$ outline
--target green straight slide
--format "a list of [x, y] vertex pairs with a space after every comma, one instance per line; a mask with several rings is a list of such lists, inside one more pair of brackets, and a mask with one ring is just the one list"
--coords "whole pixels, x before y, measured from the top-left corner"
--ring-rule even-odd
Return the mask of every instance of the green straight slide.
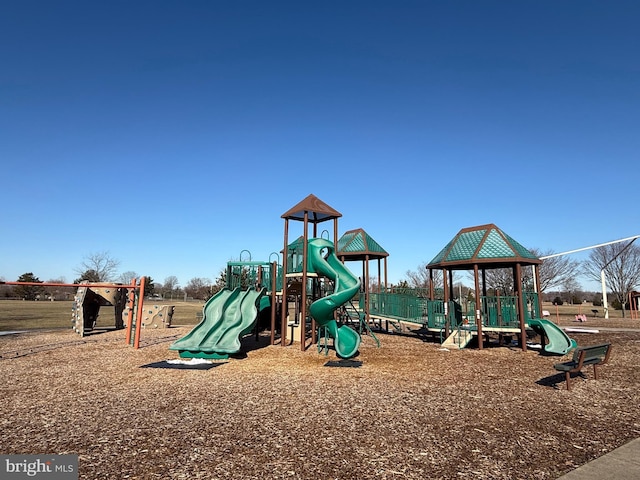
[[569, 337], [563, 330], [554, 323], [550, 321], [542, 319], [532, 319], [528, 321], [528, 325], [537, 333], [547, 338], [547, 342], [543, 347], [545, 353], [553, 355], [564, 355], [573, 349], [577, 347], [577, 342]]
[[181, 358], [228, 358], [229, 354], [237, 353], [241, 346], [240, 339], [252, 330], [257, 319], [258, 305], [261, 297], [265, 294], [265, 289], [257, 290], [251, 289], [244, 291], [239, 288], [232, 290], [224, 289], [209, 299], [203, 308], [203, 319], [188, 334], [172, 344], [169, 349], [178, 350]]
[[[308, 240], [308, 261], [311, 268], [316, 272], [334, 281], [334, 293], [313, 302], [310, 307], [310, 313], [319, 325], [327, 328], [330, 336], [334, 338], [334, 346], [338, 356], [346, 359], [352, 357], [357, 353], [361, 340], [359, 333], [345, 325], [339, 327], [334, 317], [334, 311], [354, 297], [360, 288], [360, 280], [350, 272], [336, 256], [334, 244], [326, 239], [318, 238]], [[328, 250], [326, 256], [321, 253], [324, 249]]]

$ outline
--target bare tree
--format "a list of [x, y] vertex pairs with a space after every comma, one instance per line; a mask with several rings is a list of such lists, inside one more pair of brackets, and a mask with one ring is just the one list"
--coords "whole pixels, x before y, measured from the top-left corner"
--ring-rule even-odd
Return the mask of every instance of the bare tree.
[[598, 283], [601, 279], [601, 272], [604, 271], [607, 284], [622, 309], [624, 319], [625, 313], [625, 305], [628, 294], [640, 285], [640, 248], [631, 241], [625, 244], [615, 243], [596, 248], [592, 250], [587, 261], [583, 262], [583, 273]]
[[122, 273], [118, 276], [117, 281], [119, 283], [126, 284], [130, 284], [132, 279], [136, 279], [140, 277], [139, 276], [136, 271], [127, 271]]
[[578, 282], [572, 277], [567, 277], [565, 281], [562, 286], [568, 297], [567, 302], [571, 304], [575, 304], [574, 300], [577, 294], [581, 288]]
[[[543, 259], [543, 263], [539, 267], [540, 284], [538, 286], [538, 291], [542, 293], [549, 289], [566, 285], [571, 281], [571, 285], [573, 285], [573, 291], [578, 291], [580, 287], [575, 285], [576, 283], [575, 279], [580, 273], [580, 263], [565, 256], [554, 256], [554, 251], [541, 252], [534, 248], [530, 250], [532, 254], [539, 258], [548, 257]], [[513, 269], [493, 269], [485, 271], [485, 276], [488, 288], [497, 290], [506, 294], [513, 294]], [[526, 290], [533, 289], [533, 270], [529, 268], [524, 268], [522, 282]]]
[[[401, 280], [398, 284], [394, 286], [394, 291], [405, 288], [412, 289], [422, 290], [421, 295], [427, 295], [431, 280], [429, 271], [427, 268], [427, 263], [425, 262], [419, 265], [417, 271], [407, 271], [405, 274], [409, 280]], [[442, 274], [442, 270], [433, 270], [433, 283], [434, 289], [442, 291], [443, 285]], [[436, 297], [440, 294], [436, 293]]]
[[161, 290], [164, 297], [170, 296], [172, 299], [174, 291], [178, 289], [179, 285], [178, 278], [175, 276], [167, 276], [164, 280]]
[[499, 268], [495, 269], [487, 269], [484, 274], [487, 289], [490, 289], [498, 292], [503, 295], [512, 295], [514, 290], [513, 287], [513, 270], [508, 268]]
[[208, 299], [211, 295], [211, 280], [207, 278], [197, 277], [190, 279], [187, 285], [184, 289], [186, 294], [191, 297], [195, 299], [204, 300]]
[[211, 294], [214, 295], [220, 291], [227, 287], [227, 269], [223, 268], [220, 272], [214, 284], [211, 289]]
[[536, 249], [531, 249], [532, 253], [539, 258], [543, 258], [543, 262], [539, 268], [540, 285], [538, 287], [539, 292], [544, 292], [547, 290], [565, 285], [570, 280], [574, 280], [580, 273], [581, 263], [571, 259], [565, 255], [554, 256], [554, 251], [541, 252]]
[[[368, 283], [369, 291], [372, 292], [379, 292], [377, 291], [383, 292], [385, 289], [384, 284], [378, 281], [378, 277], [369, 276]], [[364, 285], [362, 285], [361, 288], [364, 288]]]
[[426, 267], [426, 263], [421, 263], [416, 271], [408, 271], [404, 274], [407, 276], [409, 286], [412, 288], [428, 288], [429, 282], [429, 273]]
[[112, 280], [118, 267], [120, 262], [111, 257], [108, 252], [99, 252], [95, 253], [92, 253], [86, 256], [80, 266], [74, 271], [82, 277], [86, 277], [87, 272], [92, 272], [90, 276], [93, 281], [100, 282], [108, 282]]

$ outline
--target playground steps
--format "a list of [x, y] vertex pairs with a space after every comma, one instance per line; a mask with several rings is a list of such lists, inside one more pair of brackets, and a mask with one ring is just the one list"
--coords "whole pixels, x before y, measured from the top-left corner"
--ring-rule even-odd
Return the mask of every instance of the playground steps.
[[341, 319], [343, 323], [348, 324], [353, 324], [357, 325], [360, 321], [361, 315], [359, 309], [358, 309], [349, 303], [343, 307], [343, 315]]
[[389, 319], [389, 323], [397, 333], [402, 333], [402, 324], [398, 321]]
[[456, 348], [461, 349], [466, 347], [473, 337], [471, 330], [461, 329], [457, 328], [451, 333], [447, 339], [442, 343], [442, 347], [449, 348]]
[[388, 327], [390, 324], [394, 331], [398, 333], [403, 333], [403, 328], [400, 320], [388, 317], [377, 315], [371, 315], [371, 319], [370, 321], [374, 327], [381, 331], [388, 331]]
[[380, 342], [376, 335], [374, 334], [365, 318], [365, 314], [360, 309], [356, 307], [350, 302], [343, 306], [342, 313], [340, 317], [341, 324], [352, 326], [361, 335], [364, 333], [370, 335], [375, 342], [378, 348], [380, 347]]

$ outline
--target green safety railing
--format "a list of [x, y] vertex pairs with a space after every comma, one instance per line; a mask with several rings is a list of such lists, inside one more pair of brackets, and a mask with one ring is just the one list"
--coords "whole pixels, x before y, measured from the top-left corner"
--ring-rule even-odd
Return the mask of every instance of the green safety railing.
[[282, 267], [278, 265], [276, 273], [274, 272], [273, 264], [266, 262], [261, 262], [242, 261], [238, 262], [228, 262], [226, 272], [226, 288], [233, 289], [240, 287], [244, 289], [252, 287], [259, 288], [266, 288], [269, 292], [272, 287], [272, 280], [274, 273], [276, 276], [276, 290], [280, 290], [282, 286]]
[[[463, 320], [462, 310], [459, 304], [453, 301], [449, 301], [446, 306], [442, 300], [429, 300], [425, 298], [405, 294], [389, 293], [369, 293], [369, 311], [371, 315], [377, 315], [422, 324], [431, 329], [444, 329], [448, 322], [451, 327], [461, 324]], [[364, 308], [363, 302], [360, 308]]]
[[[372, 315], [378, 315], [388, 317], [401, 319], [417, 323], [427, 324], [427, 299], [410, 295], [403, 294], [383, 293], [369, 293], [369, 313]], [[363, 308], [364, 295], [361, 295], [361, 308]]]
[[540, 310], [539, 299], [538, 293], [534, 292], [524, 292], [525, 310], [525, 323], [534, 318], [542, 318]]
[[518, 296], [483, 296], [481, 299], [483, 318], [483, 326], [492, 327], [519, 327], [518, 310]]
[[[445, 302], [441, 300], [428, 300], [414, 293], [423, 294], [406, 289], [401, 293], [369, 293], [369, 311], [372, 316], [378, 315], [394, 319], [422, 324], [431, 329], [439, 329], [443, 332], [447, 326], [453, 331], [458, 331], [458, 340], [462, 341], [461, 330], [472, 331], [477, 329], [476, 308], [475, 302], [469, 302], [465, 313], [461, 307], [456, 301]], [[518, 305], [519, 296], [481, 296], [480, 301], [480, 320], [483, 326], [492, 327], [520, 328]], [[525, 316], [525, 322], [533, 318], [540, 318], [538, 294], [534, 292], [525, 292], [523, 297]], [[360, 308], [364, 310], [364, 295], [361, 295]]]
[[427, 323], [428, 328], [437, 329], [441, 329], [445, 328], [447, 320], [448, 312], [445, 312], [445, 303], [441, 300], [427, 300], [427, 310], [428, 314]]
[[[482, 325], [492, 327], [500, 327], [519, 328], [518, 296], [483, 296], [481, 299], [481, 309]], [[524, 319], [525, 323], [534, 318], [540, 318], [538, 298], [538, 293], [534, 292], [524, 292], [523, 297], [525, 317]]]

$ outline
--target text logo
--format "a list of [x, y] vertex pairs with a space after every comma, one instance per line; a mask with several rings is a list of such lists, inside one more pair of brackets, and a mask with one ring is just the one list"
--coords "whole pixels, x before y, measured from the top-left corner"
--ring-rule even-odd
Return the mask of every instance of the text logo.
[[0, 478], [8, 480], [32, 479], [53, 480], [78, 480], [78, 455], [0, 455]]

